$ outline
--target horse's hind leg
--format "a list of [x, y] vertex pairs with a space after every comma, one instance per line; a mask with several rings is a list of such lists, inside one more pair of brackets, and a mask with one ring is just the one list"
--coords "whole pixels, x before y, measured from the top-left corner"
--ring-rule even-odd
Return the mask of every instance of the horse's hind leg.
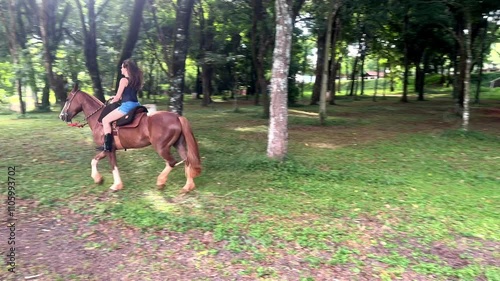
[[170, 152], [170, 147], [162, 147], [158, 152], [162, 158], [166, 160], [166, 165], [162, 172], [161, 172], [157, 178], [157, 180], [156, 184], [158, 188], [159, 189], [163, 189], [168, 178], [169, 173], [170, 173], [175, 165], [176, 161]]
[[166, 167], [164, 169], [157, 178], [157, 180], [156, 184], [158, 188], [160, 190], [164, 188], [167, 180], [168, 180], [168, 175], [171, 171], [173, 168], [167, 162], [166, 165]]
[[94, 157], [91, 162], [91, 176], [96, 184], [102, 184], [103, 182], [103, 178], [101, 174], [99, 172], [97, 168], [97, 167], [99, 160], [100, 160], [106, 157], [106, 154], [103, 152], [101, 152]]
[[188, 164], [186, 164], [185, 167], [186, 185], [181, 189], [181, 193], [187, 193], [195, 189], [194, 177], [191, 175], [193, 174], [191, 166]]
[[[186, 182], [184, 186], [181, 190], [180, 192], [183, 193], [187, 193], [195, 189], [194, 177], [193, 174], [191, 166], [186, 162], [185, 166], [185, 170]], [[187, 150], [183, 139], [176, 144], [176, 148], [181, 158], [185, 161], [187, 158]]]

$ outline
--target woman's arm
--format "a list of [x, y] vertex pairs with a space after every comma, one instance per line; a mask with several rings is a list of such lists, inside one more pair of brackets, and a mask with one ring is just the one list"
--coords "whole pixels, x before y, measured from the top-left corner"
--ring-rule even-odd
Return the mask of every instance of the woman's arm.
[[128, 84], [128, 79], [124, 78], [121, 78], [117, 92], [112, 101], [112, 102], [116, 102], [120, 100], [122, 96], [123, 92], [125, 88]]

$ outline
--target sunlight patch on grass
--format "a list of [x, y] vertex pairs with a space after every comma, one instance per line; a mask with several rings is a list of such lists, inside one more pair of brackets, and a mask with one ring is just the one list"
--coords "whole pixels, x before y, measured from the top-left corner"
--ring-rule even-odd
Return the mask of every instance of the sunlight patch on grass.
[[305, 146], [308, 146], [318, 148], [335, 149], [342, 147], [342, 145], [337, 145], [330, 143], [305, 143]]
[[146, 190], [145, 193], [145, 198], [151, 205], [155, 210], [162, 212], [171, 214], [174, 213], [179, 213], [180, 211], [179, 207], [175, 204], [170, 203], [163, 197], [159, 191], [155, 190]]
[[243, 132], [250, 132], [263, 133], [267, 133], [268, 129], [268, 127], [264, 125], [259, 125], [261, 126], [247, 127], [239, 127], [235, 128], [236, 131]]
[[300, 116], [305, 115], [309, 117], [318, 117], [318, 113], [305, 111], [299, 110], [289, 109], [288, 111], [290, 115], [296, 115]]

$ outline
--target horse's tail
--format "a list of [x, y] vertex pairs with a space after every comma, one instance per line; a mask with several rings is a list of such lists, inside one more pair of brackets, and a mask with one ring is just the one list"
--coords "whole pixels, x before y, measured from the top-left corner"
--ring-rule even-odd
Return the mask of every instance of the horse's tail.
[[197, 176], [201, 173], [201, 161], [200, 159], [198, 145], [191, 128], [189, 121], [183, 116], [178, 116], [179, 120], [181, 124], [182, 132], [187, 145], [186, 162], [186, 167], [188, 168], [185, 172], [190, 174], [186, 176], [189, 176], [193, 178]]

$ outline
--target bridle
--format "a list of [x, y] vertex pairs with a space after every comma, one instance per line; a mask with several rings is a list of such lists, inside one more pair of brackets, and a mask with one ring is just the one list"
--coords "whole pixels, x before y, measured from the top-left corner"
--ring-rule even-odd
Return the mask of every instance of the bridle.
[[[81, 128], [88, 124], [88, 119], [99, 111], [104, 107], [105, 107], [105, 104], [103, 104], [93, 112], [84, 118], [85, 123], [81, 124], [77, 123], [72, 123], [68, 125]], [[81, 92], [79, 89], [78, 91], [76, 91], [67, 103], [64, 108], [65, 109], [70, 108], [71, 104], [71, 103], [77, 94]], [[66, 121], [68, 115], [67, 110], [61, 113], [64, 117], [63, 121], [64, 120]]]

